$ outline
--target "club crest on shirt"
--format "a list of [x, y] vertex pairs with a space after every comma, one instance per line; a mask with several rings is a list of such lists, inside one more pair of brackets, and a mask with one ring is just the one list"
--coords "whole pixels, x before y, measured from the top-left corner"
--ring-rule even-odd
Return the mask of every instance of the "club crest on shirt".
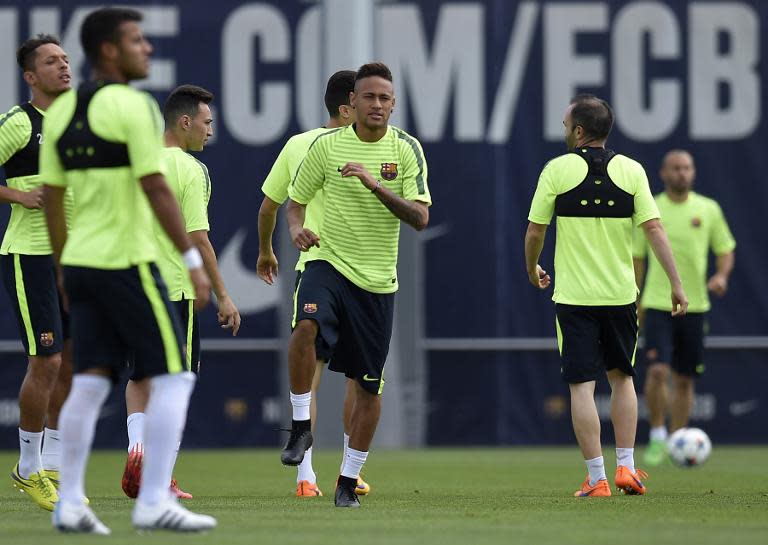
[[697, 228], [698, 228], [701, 226], [702, 222], [700, 218], [698, 217], [694, 217], [691, 219], [691, 223], [692, 227]]
[[54, 336], [53, 332], [44, 332], [40, 334], [40, 344], [44, 347], [49, 347], [53, 345], [54, 340]]
[[398, 167], [397, 163], [382, 163], [380, 173], [382, 178], [388, 181], [392, 181], [397, 177], [398, 173], [397, 167]]
[[312, 314], [317, 312], [317, 304], [313, 303], [305, 303], [303, 307], [303, 311], [308, 314]]

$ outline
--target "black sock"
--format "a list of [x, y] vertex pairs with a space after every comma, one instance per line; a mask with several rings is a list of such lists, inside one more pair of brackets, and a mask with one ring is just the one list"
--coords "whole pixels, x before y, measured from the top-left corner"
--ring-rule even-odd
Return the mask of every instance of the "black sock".
[[300, 432], [311, 431], [311, 420], [310, 419], [306, 420], [292, 420], [292, 429]]
[[343, 486], [343, 487], [355, 489], [357, 485], [357, 479], [344, 476], [340, 474], [338, 482], [339, 486]]

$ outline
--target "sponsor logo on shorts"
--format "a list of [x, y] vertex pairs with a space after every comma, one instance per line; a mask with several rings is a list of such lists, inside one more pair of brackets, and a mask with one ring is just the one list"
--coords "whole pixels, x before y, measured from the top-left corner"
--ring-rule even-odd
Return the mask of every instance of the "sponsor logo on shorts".
[[317, 304], [313, 303], [305, 303], [303, 307], [304, 314], [305, 313], [310, 314], [316, 313], [318, 308]]
[[393, 180], [397, 177], [398, 173], [398, 163], [382, 163], [380, 173], [383, 179], [389, 181]]
[[53, 345], [54, 340], [54, 336], [53, 332], [43, 332], [40, 336], [40, 344], [44, 347], [49, 347]]

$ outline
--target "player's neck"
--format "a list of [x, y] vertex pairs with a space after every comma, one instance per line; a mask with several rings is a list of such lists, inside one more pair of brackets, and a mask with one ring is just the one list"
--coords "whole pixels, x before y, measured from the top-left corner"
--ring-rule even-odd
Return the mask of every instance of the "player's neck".
[[171, 130], [166, 130], [164, 134], [165, 147], [177, 147], [181, 149], [186, 152], [188, 148], [180, 138]]
[[129, 80], [123, 72], [117, 67], [113, 65], [99, 65], [94, 67], [91, 73], [91, 81], [97, 81], [104, 80], [113, 81], [119, 83], [127, 84]]
[[576, 143], [575, 147], [576, 149], [581, 148], [588, 148], [586, 147], [595, 148], [605, 148], [606, 140], [599, 140], [591, 138], [585, 138], [581, 141]]
[[339, 128], [343, 127], [347, 125], [342, 118], [338, 118], [330, 117], [324, 126], [326, 128], [330, 129]]
[[359, 123], [355, 123], [354, 126], [356, 134], [361, 141], [368, 142], [376, 142], [385, 136], [388, 128], [388, 125], [379, 128], [373, 129], [366, 127]]
[[670, 200], [677, 203], [681, 203], [686, 202], [690, 194], [690, 189], [683, 192], [677, 192], [667, 188], [666, 193]]
[[35, 89], [32, 89], [32, 97], [30, 103], [37, 109], [45, 112], [52, 103], [59, 95], [51, 95]]

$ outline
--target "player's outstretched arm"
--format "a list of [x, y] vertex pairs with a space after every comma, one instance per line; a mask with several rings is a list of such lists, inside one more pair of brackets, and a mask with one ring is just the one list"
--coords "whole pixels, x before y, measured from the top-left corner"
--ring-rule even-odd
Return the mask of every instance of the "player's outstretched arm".
[[426, 202], [408, 200], [401, 197], [385, 187], [376, 179], [359, 163], [347, 163], [341, 170], [342, 177], [357, 177], [364, 186], [378, 197], [381, 202], [397, 217], [411, 226], [418, 231], [425, 229], [429, 221], [429, 210]]
[[259, 253], [257, 263], [257, 275], [268, 284], [272, 285], [278, 273], [278, 261], [275, 255], [272, 243], [272, 239], [276, 223], [276, 219], [280, 204], [265, 196], [259, 209], [258, 222], [259, 244]]
[[531, 284], [540, 289], [546, 289], [551, 283], [551, 277], [547, 273], [538, 263], [541, 252], [543, 248], [547, 227], [547, 225], [530, 222], [526, 232], [524, 245], [525, 253], [526, 268], [529, 280]]
[[199, 310], [205, 307], [210, 299], [210, 281], [203, 267], [203, 261], [198, 249], [193, 246], [192, 242], [185, 229], [184, 224], [177, 200], [168, 186], [163, 175], [159, 173], [154, 173], [141, 178], [142, 187], [159, 222], [177, 249], [181, 253], [190, 272], [190, 276], [194, 286], [196, 295], [195, 308]]
[[645, 235], [654, 253], [670, 281], [671, 287], [672, 309], [672, 316], [683, 315], [687, 313], [688, 303], [687, 297], [683, 289], [682, 283], [676, 267], [675, 261], [669, 241], [665, 231], [661, 223], [658, 219], [652, 219], [641, 224]]
[[320, 237], [310, 230], [304, 227], [306, 205], [297, 202], [289, 198], [286, 213], [291, 239], [296, 247], [301, 251], [308, 251], [311, 246], [320, 247]]
[[208, 232], [203, 230], [190, 232], [189, 234], [193, 242], [200, 252], [202, 256], [204, 266], [210, 280], [213, 291], [217, 299], [218, 310], [217, 314], [219, 323], [223, 329], [232, 329], [232, 335], [237, 336], [241, 322], [241, 317], [237, 308], [234, 304], [225, 287], [218, 265], [216, 254], [208, 236]]

